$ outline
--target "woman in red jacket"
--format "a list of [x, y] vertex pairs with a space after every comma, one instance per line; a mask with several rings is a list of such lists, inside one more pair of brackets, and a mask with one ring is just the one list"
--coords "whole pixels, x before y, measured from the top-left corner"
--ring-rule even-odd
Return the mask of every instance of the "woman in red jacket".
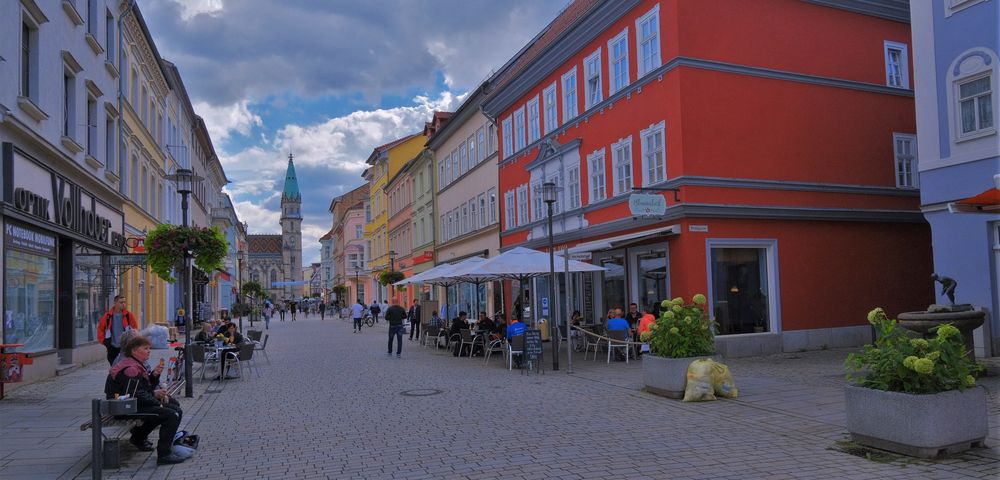
[[122, 334], [126, 331], [139, 328], [138, 323], [134, 315], [125, 308], [126, 303], [124, 295], [117, 295], [114, 299], [114, 304], [112, 308], [102, 316], [98, 324], [97, 329], [98, 337], [100, 341], [107, 349], [107, 356], [109, 364], [113, 364], [121, 350], [120, 340]]

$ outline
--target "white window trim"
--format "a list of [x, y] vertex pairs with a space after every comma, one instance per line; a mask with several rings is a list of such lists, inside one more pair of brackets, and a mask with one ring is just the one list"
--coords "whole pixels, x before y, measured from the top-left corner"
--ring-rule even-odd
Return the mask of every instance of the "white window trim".
[[[599, 48], [594, 52], [583, 60], [584, 70], [585, 110], [589, 109], [603, 101], [603, 77], [601, 61], [601, 49]], [[590, 80], [591, 76], [587, 70], [587, 64], [595, 65], [596, 69], [597, 82], [596, 86], [597, 98], [593, 98], [592, 92], [590, 89]]]
[[[526, 140], [527, 136], [526, 127], [526, 115], [525, 108], [523, 105], [513, 112], [514, 126], [514, 151], [516, 152], [521, 150], [526, 147], [527, 143]], [[520, 117], [520, 123], [518, 120]]]
[[[560, 84], [562, 87], [562, 92], [560, 95], [560, 100], [563, 104], [562, 121], [563, 125], [579, 115], [578, 106], [578, 96], [579, 84], [577, 74], [577, 69], [575, 66], [561, 76]], [[566, 82], [572, 76], [573, 90], [572, 103], [566, 101], [566, 97], [567, 93], [565, 88]]]
[[[711, 249], [716, 248], [742, 248], [765, 249], [767, 258], [766, 259], [767, 279], [769, 288], [768, 297], [768, 310], [769, 318], [768, 333], [776, 333], [782, 331], [781, 312], [781, 291], [779, 282], [778, 243], [777, 239], [721, 238], [707, 238], [706, 243], [706, 271], [708, 275], [707, 285], [714, 285]], [[714, 306], [713, 289], [707, 288], [707, 305]], [[732, 334], [726, 336], [730, 337], [749, 334]], [[711, 318], [714, 320], [714, 314]]]
[[517, 225], [520, 226], [530, 223], [529, 211], [528, 188], [527, 184], [523, 184], [517, 188]]
[[545, 217], [541, 193], [542, 182], [533, 183], [530, 190], [531, 194], [531, 214], [532, 220], [537, 221], [542, 219]]
[[580, 175], [581, 170], [578, 164], [575, 164], [567, 168], [567, 203], [570, 207], [566, 210], [573, 210], [582, 207], [582, 197]]
[[[618, 196], [624, 194], [631, 193], [635, 177], [632, 144], [632, 137], [631, 135], [612, 144], [611, 149], [613, 169], [613, 184], [614, 196]], [[619, 185], [621, 178], [619, 178], [619, 165], [622, 163], [628, 163], [629, 169], [629, 180], [627, 188], [623, 188]], [[628, 158], [624, 160], [618, 158], [617, 152], [624, 147], [628, 149]]]
[[511, 115], [501, 121], [501, 127], [503, 131], [503, 158], [509, 158], [513, 153], [513, 126], [512, 115]]
[[[546, 135], [558, 127], [558, 101], [559, 103], [558, 92], [554, 81], [546, 88], [545, 88], [542, 94], [543, 135]], [[547, 100], [550, 96], [550, 93], [553, 101], [552, 108], [552, 112], [549, 111]]]
[[[655, 70], [662, 65], [662, 51], [660, 43], [660, 31], [659, 4], [657, 4], [648, 12], [644, 14], [636, 20], [636, 43], [637, 75], [639, 79], [650, 72]], [[657, 52], [655, 64], [650, 66], [649, 70], [644, 70], [644, 64], [642, 54], [642, 41], [641, 34], [642, 30], [641, 25], [654, 15], [657, 20], [656, 27], [655, 42], [657, 46]]]
[[[628, 27], [625, 27], [623, 31], [609, 41], [607, 45], [608, 49], [609, 91], [609, 96], [625, 88], [630, 84], [629, 63]], [[620, 87], [616, 89], [614, 84], [615, 80], [613, 67], [616, 59], [612, 57], [614, 53], [613, 45], [620, 42], [623, 43], [625, 48], [624, 61], [624, 76], [623, 83]]]
[[[905, 44], [886, 40], [884, 43], [883, 54], [885, 65], [886, 81], [886, 85], [895, 88], [910, 89], [908, 57], [908, 46]], [[900, 69], [902, 85], [899, 86], [890, 84], [890, 76], [888, 68], [889, 64], [889, 50], [900, 50]]]
[[538, 95], [527, 102], [527, 144], [530, 144], [540, 139], [542, 134], [540, 117], [541, 115], [539, 107], [540, 105], [540, 100]]
[[498, 199], [496, 194], [497, 190], [496, 187], [493, 187], [488, 190], [487, 194], [489, 195], [487, 199], [489, 211], [489, 224], [493, 224], [498, 222]]
[[[913, 189], [919, 188], [918, 160], [917, 141], [916, 135], [910, 134], [898, 133], [894, 132], [892, 136], [893, 140], [893, 170], [896, 188]], [[900, 155], [896, 150], [896, 145], [898, 140], [906, 140], [910, 142], [912, 159], [910, 169], [911, 181], [912, 185], [902, 185], [899, 180], [899, 174], [898, 159]]]
[[[587, 156], [587, 170], [589, 182], [588, 181], [589, 193], [588, 204], [593, 204], [607, 199], [607, 182], [605, 149], [602, 148], [593, 152]], [[599, 189], [594, 179], [598, 172], [593, 168], [595, 160], [600, 159], [600, 175], [602, 184]]]
[[[665, 128], [665, 119], [648, 127], [640, 132], [640, 155], [642, 170], [642, 185], [647, 186], [655, 183], [659, 183], [668, 179], [667, 168], [667, 154]], [[663, 178], [654, 182], [649, 177], [649, 165], [647, 165], [646, 138], [651, 136], [660, 131], [663, 142], [662, 148], [663, 152]]]
[[505, 228], [509, 229], [515, 227], [516, 227], [516, 207], [515, 190], [510, 190], [504, 193], [504, 222]]
[[[995, 134], [997, 121], [997, 92], [996, 84], [997, 76], [993, 75], [993, 70], [991, 68], [958, 78], [954, 79], [952, 83], [953, 97], [952, 103], [954, 111], [954, 130], [957, 143], [958, 142], [974, 139]], [[962, 127], [960, 86], [986, 77], [990, 77], [991, 99], [993, 106], [993, 125], [986, 128], [982, 128], [966, 133], [962, 132]]]

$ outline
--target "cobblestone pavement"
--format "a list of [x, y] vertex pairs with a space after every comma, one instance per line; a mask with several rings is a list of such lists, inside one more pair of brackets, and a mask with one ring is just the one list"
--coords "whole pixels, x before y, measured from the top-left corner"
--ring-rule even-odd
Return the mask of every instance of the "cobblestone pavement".
[[[259, 370], [243, 380], [198, 384], [196, 400], [185, 400], [185, 428], [202, 436], [198, 455], [182, 465], [157, 467], [153, 456], [132, 451], [124, 469], [104, 471], [106, 478], [561, 478], [731, 478], [735, 479], [836, 478], [1000, 478], [1000, 439], [996, 406], [992, 404], [989, 447], [934, 462], [877, 454], [869, 458], [845, 453], [842, 362], [847, 351], [825, 351], [728, 360], [741, 394], [740, 399], [688, 404], [641, 392], [641, 365], [587, 361], [575, 356], [573, 375], [563, 371], [532, 375], [507, 370], [498, 356], [485, 365], [482, 358], [455, 358], [449, 353], [404, 340], [403, 358], [386, 357], [386, 324], [352, 335], [349, 321], [313, 319], [271, 323], [270, 364], [255, 358]], [[52, 451], [72, 467], [61, 471], [62, 476], [87, 478], [88, 431], [82, 443], [64, 436], [44, 439], [41, 460]], [[0, 478], [7, 478], [12, 452], [24, 452], [0, 443]], [[102, 378], [103, 366], [44, 383], [78, 377]], [[85, 405], [64, 422], [70, 430], [87, 414]], [[1000, 379], [992, 377], [983, 382], [994, 396], [1000, 387]], [[0, 433], [6, 434], [19, 423], [0, 419]], [[53, 389], [42, 384], [15, 391]], [[14, 399], [15, 409], [33, 408]]]

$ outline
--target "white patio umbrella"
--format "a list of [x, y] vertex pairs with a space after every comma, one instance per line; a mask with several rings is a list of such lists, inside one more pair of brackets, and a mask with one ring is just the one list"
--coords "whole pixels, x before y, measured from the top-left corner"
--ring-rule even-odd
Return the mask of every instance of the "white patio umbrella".
[[[482, 257], [470, 257], [454, 265], [452, 269], [443, 272], [436, 278], [431, 279], [431, 281], [444, 282], [471, 283], [476, 285], [476, 292], [477, 298], [482, 284], [500, 278], [496, 276], [478, 274], [479, 266], [488, 260]], [[475, 315], [478, 315], [478, 299], [476, 305], [476, 310]]]
[[445, 287], [445, 303], [446, 308], [444, 317], [446, 317], [451, 313], [448, 309], [447, 302], [448, 288], [453, 285], [465, 282], [463, 280], [446, 276], [448, 272], [452, 271], [458, 264], [443, 263], [426, 271], [395, 283], [394, 285], [419, 284], [425, 284], [436, 285]]

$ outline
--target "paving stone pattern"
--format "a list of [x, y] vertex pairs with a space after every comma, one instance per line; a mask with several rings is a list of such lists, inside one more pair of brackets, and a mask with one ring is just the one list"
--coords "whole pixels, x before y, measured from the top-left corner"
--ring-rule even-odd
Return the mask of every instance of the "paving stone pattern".
[[[195, 399], [184, 399], [186, 428], [202, 436], [199, 454], [181, 465], [156, 467], [154, 456], [123, 447], [127, 462], [121, 470], [105, 470], [105, 478], [346, 478], [381, 479], [414, 478], [524, 479], [651, 478], [774, 479], [797, 478], [1000, 478], [1000, 438], [997, 409], [991, 406], [991, 437], [987, 448], [936, 461], [876, 456], [878, 462], [844, 452], [843, 369], [845, 349], [727, 360], [741, 393], [740, 399], [688, 404], [641, 392], [641, 363], [607, 363], [574, 357], [574, 374], [567, 374], [564, 356], [561, 371], [532, 375], [507, 370], [501, 358], [455, 358], [445, 350], [426, 348], [405, 340], [402, 358], [386, 356], [386, 324], [352, 335], [349, 321], [312, 318], [295, 322], [272, 322], [268, 347], [271, 364], [256, 357], [257, 372], [241, 380], [197, 382]], [[89, 478], [89, 432], [78, 432], [78, 426], [90, 413], [86, 399], [101, 393], [105, 365], [95, 365], [56, 379], [16, 390], [0, 407], [0, 478]], [[983, 381], [995, 401], [1000, 379], [993, 377]], [[47, 399], [41, 403], [30, 403], [39, 394]]]

